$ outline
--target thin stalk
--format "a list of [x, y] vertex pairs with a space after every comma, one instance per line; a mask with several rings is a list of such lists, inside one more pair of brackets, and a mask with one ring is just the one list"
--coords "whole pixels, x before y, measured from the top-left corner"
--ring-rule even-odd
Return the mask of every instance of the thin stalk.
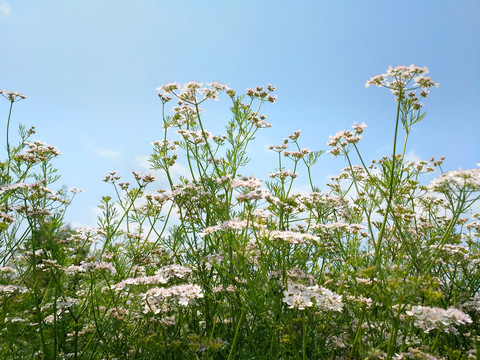
[[361, 325], [362, 325], [365, 312], [365, 307], [363, 307], [357, 327], [357, 329], [355, 337], [349, 356], [348, 360], [353, 360], [354, 358], [356, 347], [357, 342], [359, 342], [361, 331]]
[[387, 202], [387, 206], [384, 217], [375, 247], [375, 253], [374, 264], [376, 268], [380, 259], [379, 254], [381, 242], [384, 236], [386, 225], [391, 207], [391, 203], [393, 198], [393, 190], [395, 170], [395, 159], [397, 138], [399, 121], [400, 117], [400, 109], [402, 98], [401, 100], [401, 96], [398, 100], [395, 129], [394, 138], [393, 148], [391, 169], [389, 185], [389, 193]]
[[303, 360], [305, 360], [307, 359], [306, 350], [306, 324], [305, 315], [305, 311], [303, 312], [302, 323], [302, 344], [302, 348]]
[[8, 116], [6, 134], [6, 138], [7, 152], [9, 160], [10, 160], [10, 153], [9, 136], [9, 128], [10, 124], [11, 116], [13, 105], [14, 102], [12, 100], [10, 103], [9, 115]]
[[245, 312], [245, 308], [243, 308], [241, 314], [240, 319], [237, 325], [236, 330], [230, 352], [227, 360], [230, 360], [232, 357], [237, 343], [240, 330], [240, 327], [243, 321], [244, 316]]
[[[7, 175], [5, 180], [9, 183], [10, 183], [9, 177], [10, 167], [11, 158], [10, 153], [9, 134], [9, 129], [11, 117], [12, 110], [14, 101], [11, 101], [10, 104], [9, 113], [7, 123], [6, 136], [7, 156], [8, 157], [7, 164]], [[8, 196], [5, 200], [5, 207], [9, 208], [8, 207]]]

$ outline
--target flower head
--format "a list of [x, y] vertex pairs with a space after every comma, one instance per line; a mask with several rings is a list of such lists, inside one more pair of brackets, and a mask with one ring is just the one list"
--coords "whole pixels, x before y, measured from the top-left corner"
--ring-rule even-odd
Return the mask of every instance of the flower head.
[[[437, 87], [440, 85], [432, 81], [430, 77], [425, 76], [429, 71], [427, 67], [420, 67], [412, 64], [409, 66], [402, 65], [392, 68], [390, 65], [385, 74], [376, 75], [372, 77], [366, 82], [365, 87], [372, 85], [380, 87], [385, 87], [391, 90], [395, 94], [397, 98], [404, 98], [406, 91], [415, 90], [420, 88], [423, 90], [421, 94], [422, 97], [426, 97], [428, 93], [427, 90], [431, 87]], [[414, 84], [411, 85], [412, 79]]]
[[9, 91], [0, 89], [0, 94], [12, 103], [15, 102], [28, 98], [28, 97], [18, 92], [13, 91]]

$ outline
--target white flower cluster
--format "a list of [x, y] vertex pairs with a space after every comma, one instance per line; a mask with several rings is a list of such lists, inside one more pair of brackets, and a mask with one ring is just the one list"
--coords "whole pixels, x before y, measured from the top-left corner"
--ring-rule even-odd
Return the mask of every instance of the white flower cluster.
[[480, 314], [480, 293], [476, 293], [473, 298], [470, 299], [470, 300], [463, 303], [462, 303], [461, 307], [464, 309], [468, 309], [469, 310], [474, 311], [479, 314]]
[[317, 307], [324, 311], [332, 311], [341, 312], [343, 307], [342, 296], [334, 293], [331, 291], [322, 287], [318, 287], [318, 285], [311, 286], [307, 286], [297, 283], [290, 283], [284, 293], [283, 301], [287, 304], [290, 309], [294, 309], [303, 310], [308, 307]]
[[0, 266], [0, 273], [4, 273], [5, 275], [5, 273], [16, 274], [18, 273], [16, 269], [11, 267], [7, 266], [6, 267]]
[[249, 121], [257, 128], [272, 128], [272, 125], [264, 120], [267, 118], [265, 114], [257, 115], [252, 113], [248, 118]]
[[232, 175], [231, 174], [227, 174], [224, 176], [219, 178], [215, 178], [215, 182], [220, 185], [227, 184], [225, 183], [230, 183], [232, 179]]
[[278, 202], [279, 200], [277, 197], [273, 196], [271, 192], [267, 190], [263, 190], [257, 189], [245, 194], [238, 194], [235, 198], [240, 202], [252, 200], [260, 200], [265, 199], [270, 202]]
[[166, 288], [162, 288], [156, 287], [149, 290], [145, 293], [143, 297], [146, 301], [144, 311], [144, 313], [152, 312], [157, 314], [166, 309], [164, 305], [167, 302], [182, 306], [187, 306], [194, 303], [194, 299], [203, 298], [202, 290], [200, 286], [195, 284], [182, 284]]
[[147, 173], [148, 174], [143, 174], [137, 171], [133, 170], [132, 171], [132, 172], [137, 182], [149, 183], [154, 182], [157, 178], [151, 174]]
[[11, 294], [12, 293], [17, 292], [24, 293], [28, 292], [28, 289], [26, 287], [14, 285], [0, 285], [0, 294], [5, 293]]
[[326, 224], [322, 224], [320, 223], [311, 225], [311, 229], [320, 230], [326, 230], [324, 231], [339, 229], [337, 230], [342, 230], [347, 232], [358, 233], [367, 227], [361, 224], [351, 224], [339, 222], [332, 222], [334, 223]]
[[207, 131], [196, 131], [198, 132], [188, 130], [186, 129], [181, 129], [176, 131], [176, 133], [180, 134], [186, 142], [187, 141], [188, 141], [194, 144], [200, 144], [205, 143], [207, 139], [208, 140], [213, 139], [213, 135], [211, 132]]
[[265, 90], [263, 86], [258, 86], [254, 89], [250, 88], [247, 88], [246, 91], [247, 96], [252, 97], [250, 98], [256, 99], [265, 100], [271, 103], [274, 103], [277, 99], [277, 95], [273, 96], [269, 94], [273, 92], [276, 90], [276, 87], [270, 84], [268, 84], [266, 89]]
[[303, 158], [303, 157], [312, 152], [311, 150], [307, 148], [304, 148], [299, 151], [284, 151], [283, 154], [286, 157], [290, 157], [296, 160]]
[[434, 329], [438, 329], [448, 333], [452, 332], [456, 335], [457, 331], [453, 326], [463, 325], [472, 323], [472, 320], [469, 315], [455, 308], [451, 307], [446, 310], [441, 308], [424, 306], [417, 305], [412, 307], [413, 308], [405, 313], [414, 319], [415, 325], [427, 333]]
[[271, 173], [269, 175], [270, 178], [275, 178], [277, 177], [281, 179], [279, 180], [284, 180], [288, 177], [290, 177], [293, 179], [297, 177], [298, 175], [298, 173], [293, 173], [289, 170], [285, 170], [284, 168], [284, 170]]
[[233, 188], [244, 187], [252, 188], [253, 189], [258, 188], [262, 186], [262, 181], [263, 180], [255, 178], [252, 174], [252, 176], [248, 178], [243, 176], [237, 178], [232, 181], [232, 186]]
[[171, 278], [184, 278], [188, 277], [192, 273], [191, 269], [185, 267], [177, 264], [173, 264], [164, 267], [156, 271], [155, 275], [149, 276], [144, 276], [133, 278], [128, 278], [112, 286], [116, 291], [122, 290], [126, 287], [132, 285], [162, 284], [166, 284]]
[[[220, 231], [232, 230], [236, 231], [246, 229], [249, 224], [247, 220], [242, 220], [235, 218], [234, 219], [228, 220], [220, 224], [213, 226], [205, 228], [199, 235], [202, 238], [215, 232]], [[251, 222], [250, 225], [252, 225]]]
[[[206, 99], [212, 99], [216, 101], [218, 100], [218, 92], [229, 89], [227, 86], [218, 82], [207, 83], [204, 87], [202, 83], [195, 81], [186, 82], [183, 86], [174, 82], [172, 83], [167, 83], [157, 88], [158, 95], [164, 104], [173, 98], [169, 95], [174, 95], [179, 99], [196, 103], [200, 103]], [[202, 94], [204, 99], [197, 99], [197, 94]], [[180, 90], [179, 94], [175, 93], [176, 90]]]
[[352, 126], [354, 130], [354, 133], [349, 130], [343, 130], [338, 132], [334, 135], [329, 137], [329, 141], [327, 142], [327, 146], [332, 146], [333, 148], [327, 152], [333, 156], [340, 155], [342, 148], [349, 144], [353, 144], [358, 142], [362, 138], [361, 134], [362, 134], [367, 125], [363, 123], [359, 125], [356, 121]]
[[20, 100], [22, 100], [28, 98], [28, 97], [18, 92], [14, 91], [10, 91], [2, 89], [0, 89], [0, 94], [8, 100], [12, 102], [16, 102]]
[[30, 142], [26, 142], [29, 148], [23, 153], [15, 156], [16, 159], [25, 161], [31, 163], [35, 163], [45, 161], [49, 158], [57, 156], [62, 154], [56, 147], [52, 146], [40, 141], [36, 140], [31, 143]]
[[[429, 71], [427, 67], [420, 67], [413, 65], [407, 66], [401, 65], [394, 68], [390, 66], [384, 74], [372, 76], [366, 83], [364, 87], [368, 87], [371, 85], [388, 88], [395, 95], [395, 99], [409, 102], [413, 107], [414, 110], [418, 110], [423, 106], [416, 94], [416, 89], [422, 89], [419, 95], [423, 98], [427, 98], [429, 93], [428, 89], [432, 87], [437, 87], [440, 85], [432, 81], [430, 77], [425, 76]], [[405, 95], [408, 90], [408, 99]], [[409, 84], [413, 81], [413, 85]]]
[[82, 261], [80, 266], [76, 265], [71, 265], [63, 271], [68, 275], [75, 275], [79, 273], [85, 273], [91, 271], [99, 270], [102, 271], [102, 270], [110, 272], [112, 274], [116, 273], [115, 269], [111, 263], [100, 261]]
[[16, 221], [13, 215], [9, 214], [10, 213], [5, 213], [1, 211], [0, 212], [0, 221], [5, 221], [7, 223], [12, 223]]
[[480, 169], [473, 169], [451, 171], [441, 174], [438, 178], [433, 179], [428, 187], [430, 191], [445, 192], [449, 192], [455, 189], [467, 189], [475, 191], [480, 191]]
[[306, 233], [302, 233], [291, 231], [286, 231], [274, 230], [268, 235], [274, 239], [283, 241], [287, 243], [294, 244], [308, 244], [312, 242], [318, 242], [320, 241], [319, 237]]
[[[372, 85], [380, 87], [386, 87], [392, 89], [397, 89], [404, 88], [413, 78], [414, 82], [414, 87], [422, 87], [426, 92], [426, 89], [433, 86], [438, 88], [438, 83], [434, 83], [430, 78], [425, 76], [430, 70], [426, 67], [420, 67], [412, 64], [409, 66], [400, 65], [393, 68], [390, 65], [385, 74], [376, 75], [372, 77], [366, 82], [365, 87]], [[390, 79], [390, 81], [386, 81]]]

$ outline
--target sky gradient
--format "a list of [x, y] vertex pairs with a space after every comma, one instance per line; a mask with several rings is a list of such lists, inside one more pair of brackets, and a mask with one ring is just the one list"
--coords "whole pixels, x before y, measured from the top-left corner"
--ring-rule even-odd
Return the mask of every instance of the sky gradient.
[[[474, 168], [480, 159], [480, 0], [442, 1], [367, 1], [212, 1], [112, 0], [54, 1], [0, 0], [0, 35], [1, 39], [0, 88], [21, 92], [30, 98], [14, 105], [11, 129], [15, 130], [19, 123], [36, 126], [37, 132], [33, 138], [55, 145], [63, 154], [54, 163], [62, 176], [59, 184], [84, 189], [86, 193], [78, 194], [65, 217], [71, 224], [95, 226], [97, 207], [102, 195], [112, 194], [112, 189], [101, 181], [108, 171], [115, 170], [132, 181], [131, 169], [147, 172], [145, 161], [151, 150], [151, 143], [162, 137], [161, 106], [155, 88], [169, 81], [184, 82], [192, 80], [203, 82], [219, 81], [240, 92], [249, 87], [271, 83], [277, 86], [278, 102], [263, 109], [274, 129], [263, 131], [256, 139], [250, 154], [252, 161], [244, 172], [265, 179], [275, 166], [275, 155], [266, 151], [269, 144], [278, 144], [295, 130], [302, 129], [301, 144], [313, 150], [327, 149], [328, 136], [348, 127], [355, 121], [368, 123], [360, 148], [367, 160], [390, 154], [391, 150], [396, 109], [393, 96], [385, 89], [365, 88], [365, 81], [391, 66], [412, 64], [429, 67], [432, 79], [440, 84], [424, 102], [427, 116], [412, 132], [408, 152], [411, 159], [446, 158], [444, 170]], [[320, 186], [345, 166], [344, 161], [325, 154], [316, 166], [314, 182]], [[219, 133], [230, 117], [227, 102], [210, 105], [205, 114], [207, 129]], [[0, 123], [6, 124], [9, 103], [0, 101]], [[5, 139], [5, 125], [0, 125], [0, 139]], [[7, 153], [1, 140], [2, 159]], [[160, 180], [157, 187], [166, 186]]]

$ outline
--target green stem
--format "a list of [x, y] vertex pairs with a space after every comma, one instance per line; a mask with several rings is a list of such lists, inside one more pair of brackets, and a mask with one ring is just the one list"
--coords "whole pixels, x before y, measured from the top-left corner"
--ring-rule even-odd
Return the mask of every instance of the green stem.
[[361, 325], [362, 325], [365, 312], [365, 306], [362, 310], [362, 311], [357, 327], [357, 329], [355, 337], [349, 356], [349, 360], [353, 360], [354, 358], [355, 351], [357, 342], [359, 342], [359, 340], [361, 332]]
[[240, 330], [240, 327], [243, 321], [244, 316], [245, 312], [245, 308], [243, 308], [241, 314], [240, 319], [237, 325], [236, 330], [230, 352], [227, 360], [230, 360], [232, 357], [237, 343]]
[[387, 206], [384, 217], [375, 247], [375, 253], [374, 264], [377, 271], [378, 262], [380, 259], [380, 248], [381, 242], [384, 236], [385, 232], [386, 225], [391, 207], [393, 197], [394, 189], [395, 161], [396, 148], [398, 129], [399, 122], [400, 116], [400, 108], [402, 99], [400, 94], [399, 96], [397, 109], [396, 120], [394, 138], [392, 158], [391, 170], [389, 182], [389, 193], [387, 202]]
[[387, 353], [387, 360], [391, 360], [393, 356], [398, 332], [398, 320], [394, 319], [393, 322], [391, 329], [389, 343]]
[[10, 158], [10, 153], [9, 136], [9, 129], [11, 117], [12, 109], [13, 105], [13, 101], [11, 101], [8, 118], [7, 123], [6, 138], [6, 142], [7, 148], [8, 158]]
[[[8, 158], [7, 163], [7, 175], [5, 180], [9, 183], [9, 175], [11, 158], [10, 153], [9, 134], [9, 129], [11, 117], [12, 110], [14, 101], [11, 101], [10, 106], [8, 118], [7, 122], [6, 137], [7, 154]], [[8, 197], [7, 196], [6, 202], [8, 201]], [[8, 204], [6, 203], [5, 205], [7, 206]]]
[[303, 360], [305, 360], [307, 359], [306, 350], [306, 326], [305, 315], [305, 311], [303, 312], [302, 323], [303, 328], [302, 330], [303, 334], [302, 344], [302, 348]]

